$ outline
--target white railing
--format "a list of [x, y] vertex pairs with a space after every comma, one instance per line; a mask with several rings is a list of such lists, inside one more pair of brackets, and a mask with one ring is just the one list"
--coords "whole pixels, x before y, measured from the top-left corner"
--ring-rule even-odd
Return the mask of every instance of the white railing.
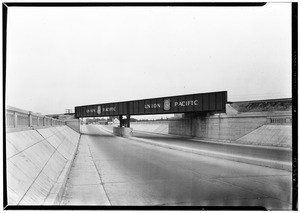
[[42, 115], [38, 114], [12, 107], [8, 106], [6, 106], [6, 128], [10, 128], [8, 129], [15, 128], [33, 127], [52, 126], [65, 125], [65, 122], [61, 120], [56, 119]]

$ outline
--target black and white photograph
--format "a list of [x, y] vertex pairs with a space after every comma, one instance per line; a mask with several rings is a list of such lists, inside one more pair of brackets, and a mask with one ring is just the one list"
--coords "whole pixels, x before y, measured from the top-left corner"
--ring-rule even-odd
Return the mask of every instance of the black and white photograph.
[[2, 2], [3, 64], [3, 192], [4, 210], [56, 210], [284, 210], [298, 210], [298, 143], [297, 132], [298, 6], [297, 2], [85, 2]]

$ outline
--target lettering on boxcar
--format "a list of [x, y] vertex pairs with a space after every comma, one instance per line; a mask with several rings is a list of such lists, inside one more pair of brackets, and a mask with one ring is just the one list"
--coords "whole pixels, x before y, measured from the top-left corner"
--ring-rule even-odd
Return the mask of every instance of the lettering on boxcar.
[[146, 109], [156, 108], [160, 108], [162, 106], [159, 104], [145, 104], [144, 107]]
[[176, 107], [177, 106], [183, 107], [187, 106], [191, 106], [198, 105], [198, 100], [193, 100], [195, 101], [192, 100], [188, 100], [190, 101], [186, 101], [174, 102], [174, 106]]
[[104, 111], [108, 112], [112, 111], [116, 111], [116, 107], [110, 107], [106, 108], [102, 108], [104, 109], [101, 111], [106, 112]]

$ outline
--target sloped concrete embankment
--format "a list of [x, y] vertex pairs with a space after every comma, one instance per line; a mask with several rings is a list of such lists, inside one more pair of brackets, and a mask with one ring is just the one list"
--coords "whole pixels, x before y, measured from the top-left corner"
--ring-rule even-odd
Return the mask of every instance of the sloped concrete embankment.
[[254, 145], [292, 148], [292, 124], [291, 99], [287, 100], [272, 100], [243, 102], [238, 102], [226, 105], [226, 113], [196, 115], [190, 114], [182, 114], [175, 119], [171, 119], [169, 125], [169, 134], [172, 134], [193, 137], [203, 140], [208, 140], [231, 143]]
[[69, 170], [70, 170], [77, 148], [80, 136], [80, 134], [66, 126], [60, 126], [41, 129], [7, 133], [6, 136], [6, 147], [7, 169], [7, 182], [8, 204], [11, 205], [50, 205], [59, 204], [64, 188]]
[[259, 145], [270, 146], [281, 147], [292, 148], [292, 126], [290, 125], [264, 125], [260, 127], [242, 137], [238, 139], [237, 140], [236, 142], [240, 144]]
[[222, 117], [212, 116], [208, 118], [197, 118], [191, 121], [186, 119], [170, 122], [169, 131], [170, 134], [175, 134], [193, 137], [203, 140], [209, 140], [229, 143], [233, 143], [251, 145], [269, 146], [278, 147], [292, 148], [292, 124], [276, 124], [268, 123], [268, 117], [253, 117], [245, 118], [240, 115], [235, 117], [231, 116]]

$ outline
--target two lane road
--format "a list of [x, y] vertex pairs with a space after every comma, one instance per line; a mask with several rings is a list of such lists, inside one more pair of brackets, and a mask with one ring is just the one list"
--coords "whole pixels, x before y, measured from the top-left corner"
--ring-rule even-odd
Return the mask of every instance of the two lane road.
[[[80, 143], [87, 145], [91, 154], [91, 158], [97, 171], [107, 199], [110, 205], [116, 205], [120, 206], [125, 205], [169, 205], [192, 206], [263, 206], [268, 209], [291, 209], [291, 173], [283, 170], [279, 170], [220, 159], [209, 157], [173, 150], [151, 145], [141, 142], [115, 136], [96, 126], [89, 125], [81, 127], [86, 134], [82, 135]], [[68, 205], [77, 204], [69, 200]]]

